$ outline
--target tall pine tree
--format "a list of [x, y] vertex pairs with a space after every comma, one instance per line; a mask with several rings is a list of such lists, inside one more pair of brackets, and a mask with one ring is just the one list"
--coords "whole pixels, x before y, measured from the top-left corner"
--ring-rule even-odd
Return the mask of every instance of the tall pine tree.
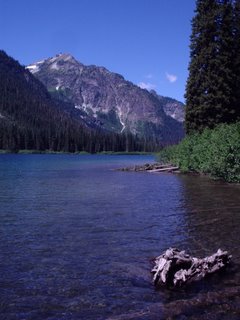
[[235, 0], [234, 5], [234, 33], [233, 31], [234, 37], [234, 54], [235, 52], [234, 59], [234, 71], [235, 75], [234, 90], [234, 98], [235, 96], [234, 104], [237, 120], [240, 121], [240, 0]]
[[[219, 0], [218, 7], [217, 29], [218, 31], [216, 40], [216, 44], [218, 49], [216, 53], [216, 59], [215, 82], [214, 86], [216, 90], [212, 92], [213, 96], [213, 106], [214, 110], [213, 119], [211, 119], [213, 123], [209, 125], [207, 120], [207, 126], [212, 127], [220, 123], [231, 123], [235, 121], [236, 117], [234, 106], [234, 99], [235, 99], [233, 90], [235, 79], [235, 74], [233, 60], [234, 62], [234, 43], [233, 28], [234, 22], [232, 0]], [[209, 86], [213, 87], [213, 83], [209, 81]]]
[[190, 49], [190, 55], [189, 76], [186, 89], [186, 129], [187, 133], [196, 130], [202, 129], [205, 124], [207, 113], [209, 117], [212, 112], [211, 107], [213, 106], [209, 102], [211, 96], [211, 88], [209, 86], [210, 77], [214, 77], [214, 72], [216, 67], [216, 63], [215, 59], [217, 50], [216, 42], [217, 34], [217, 5], [216, 0], [197, 0], [196, 9], [196, 14], [192, 21], [192, 31]]
[[236, 114], [234, 104], [234, 85], [235, 81], [234, 52], [234, 46], [235, 42], [233, 29], [234, 23], [232, 0], [197, 0], [196, 7], [196, 14], [192, 21], [192, 33], [191, 37], [189, 75], [186, 88], [186, 130], [188, 134], [194, 131], [201, 131], [207, 127], [212, 128], [219, 123], [228, 123], [236, 121]]

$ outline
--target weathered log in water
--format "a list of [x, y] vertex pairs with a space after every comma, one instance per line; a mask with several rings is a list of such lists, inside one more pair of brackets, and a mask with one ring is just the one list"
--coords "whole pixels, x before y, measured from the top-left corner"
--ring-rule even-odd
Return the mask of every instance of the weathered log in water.
[[135, 172], [146, 171], [154, 173], [155, 172], [174, 172], [180, 169], [179, 168], [170, 164], [162, 164], [158, 163], [148, 164], [149, 163], [142, 165], [137, 165], [132, 167], [128, 167], [117, 169], [119, 171], [131, 171]]
[[163, 167], [159, 168], [150, 170], [147, 170], [152, 173], [159, 172], [173, 172], [180, 169], [178, 168], [180, 167], [174, 166], [169, 166], [162, 168]]
[[192, 257], [184, 252], [186, 251], [181, 251], [175, 248], [169, 248], [161, 255], [155, 259], [155, 265], [152, 270], [153, 276], [153, 281], [154, 285], [180, 286], [191, 282], [203, 279], [206, 275], [217, 272], [219, 270], [225, 267], [229, 264], [231, 257], [227, 251], [223, 251], [220, 249], [215, 253], [208, 257], [201, 259]]

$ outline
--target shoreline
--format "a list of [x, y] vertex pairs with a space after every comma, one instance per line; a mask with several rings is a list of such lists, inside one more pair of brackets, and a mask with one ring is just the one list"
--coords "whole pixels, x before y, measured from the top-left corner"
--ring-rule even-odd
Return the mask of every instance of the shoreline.
[[129, 167], [126, 167], [115, 169], [115, 171], [130, 172], [138, 172], [159, 173], [168, 173], [184, 175], [200, 177], [204, 177], [210, 180], [217, 182], [219, 182], [232, 185], [236, 185], [240, 186], [238, 182], [229, 182], [219, 177], [215, 177], [208, 174], [198, 172], [194, 171], [181, 171], [181, 168], [168, 163], [164, 163], [156, 162], [151, 164], [147, 163], [142, 165], [137, 165]]
[[36, 154], [41, 154], [52, 155], [50, 154], [57, 155], [62, 155], [60, 154], [67, 155], [130, 155], [151, 155], [153, 156], [157, 153], [147, 152], [143, 152], [139, 151], [133, 152], [119, 151], [113, 152], [115, 151], [105, 151], [94, 153], [90, 153], [85, 151], [75, 152], [54, 151], [48, 150], [20, 150], [16, 151], [6, 150], [0, 150], [0, 155], [5, 154], [21, 154], [25, 155]]

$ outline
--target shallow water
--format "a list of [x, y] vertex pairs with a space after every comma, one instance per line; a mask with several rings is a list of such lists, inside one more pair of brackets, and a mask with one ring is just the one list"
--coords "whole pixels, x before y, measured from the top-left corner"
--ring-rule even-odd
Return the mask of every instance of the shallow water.
[[[154, 161], [150, 156], [82, 156], [60, 155], [0, 155], [0, 318], [9, 320], [14, 319], [57, 319], [216, 319], [240, 319], [240, 186], [226, 184], [195, 176], [141, 173], [113, 171], [113, 168]], [[196, 256], [202, 257], [213, 253], [219, 248], [228, 250], [233, 256], [233, 263], [226, 271], [183, 289], [167, 289], [155, 290], [151, 283], [151, 259], [170, 246], [183, 249]]]

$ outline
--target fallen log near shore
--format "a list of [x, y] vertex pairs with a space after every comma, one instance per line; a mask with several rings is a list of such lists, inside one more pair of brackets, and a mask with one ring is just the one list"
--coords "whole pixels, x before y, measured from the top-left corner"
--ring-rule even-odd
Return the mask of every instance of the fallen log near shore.
[[132, 167], [128, 167], [117, 169], [119, 171], [130, 171], [136, 172], [145, 171], [153, 173], [156, 172], [174, 172], [180, 169], [179, 168], [170, 164], [162, 164], [158, 163], [148, 164], [149, 163], [142, 165], [137, 165]]
[[180, 167], [172, 166], [168, 166], [166, 167], [160, 168], [149, 170], [147, 171], [152, 173], [157, 172], [172, 172], [180, 169], [178, 168]]
[[208, 275], [216, 272], [222, 269], [228, 265], [232, 256], [228, 254], [228, 252], [220, 249], [212, 255], [202, 259], [193, 257], [185, 253], [185, 251], [181, 251], [175, 248], [169, 248], [161, 255], [155, 259], [155, 265], [152, 270], [153, 276], [153, 282], [155, 286], [163, 285], [170, 286], [182, 286], [183, 284], [187, 284], [193, 281], [197, 281], [202, 279]]

